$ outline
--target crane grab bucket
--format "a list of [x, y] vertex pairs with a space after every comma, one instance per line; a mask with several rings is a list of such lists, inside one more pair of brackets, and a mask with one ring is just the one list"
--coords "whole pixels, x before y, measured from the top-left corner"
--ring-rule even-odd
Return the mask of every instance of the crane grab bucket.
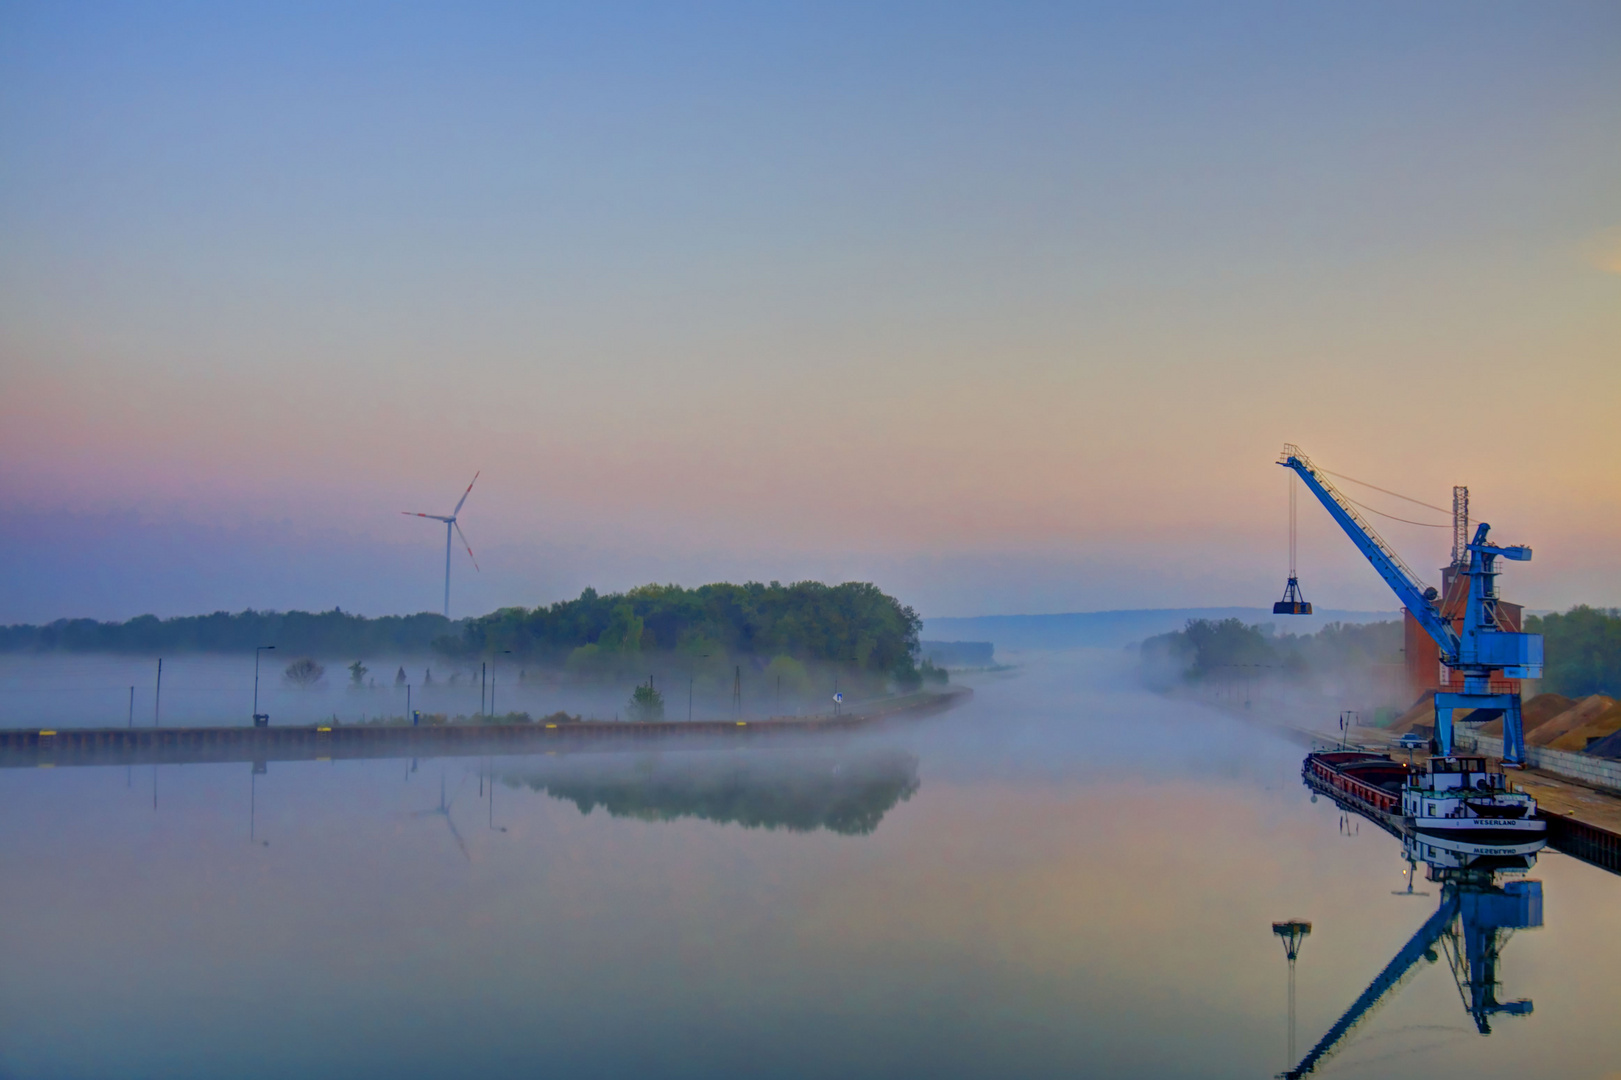
[[1273, 613], [1280, 615], [1311, 615], [1313, 611], [1311, 603], [1304, 600], [1296, 577], [1292, 576], [1288, 579], [1283, 599], [1273, 604]]
[[1273, 605], [1273, 615], [1312, 615], [1312, 605], [1305, 601], [1299, 585], [1296, 564], [1297, 536], [1296, 515], [1296, 478], [1291, 476], [1289, 482], [1289, 574], [1283, 598]]

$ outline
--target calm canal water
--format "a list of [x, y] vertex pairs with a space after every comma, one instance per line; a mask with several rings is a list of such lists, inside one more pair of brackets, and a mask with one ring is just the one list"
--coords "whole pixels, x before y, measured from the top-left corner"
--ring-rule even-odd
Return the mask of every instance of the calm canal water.
[[[69, 769], [0, 771], [0, 1075], [7, 1077], [1048, 1076], [1271, 1077], [1287, 1067], [1287, 964], [1273, 921], [1311, 921], [1297, 966], [1298, 1054], [1305, 1054], [1448, 897], [1443, 883], [1410, 878], [1400, 842], [1302, 788], [1299, 747], [1211, 711], [1146, 694], [1112, 671], [1118, 656], [1078, 653], [1036, 660], [1014, 675], [983, 679], [974, 703], [945, 716], [794, 751], [728, 751], [294, 764]], [[1541, 882], [1542, 925], [1503, 935], [1497, 998], [1534, 1003], [1529, 1015], [1495, 1015], [1483, 1036], [1462, 1001], [1445, 948], [1436, 950], [1316, 1073], [1335, 1077], [1613, 1077], [1621, 1074], [1621, 879], [1547, 850], [1527, 872], [1499, 878]]]

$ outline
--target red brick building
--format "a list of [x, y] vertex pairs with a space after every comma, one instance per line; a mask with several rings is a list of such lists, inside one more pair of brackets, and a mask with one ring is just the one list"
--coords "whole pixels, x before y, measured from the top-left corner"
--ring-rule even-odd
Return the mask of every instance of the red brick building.
[[[1406, 673], [1415, 696], [1431, 690], [1463, 691], [1463, 675], [1441, 665], [1438, 647], [1409, 611], [1404, 609], [1404, 646]], [[1452, 566], [1442, 570], [1443, 575], [1439, 608], [1441, 615], [1451, 621], [1455, 629], [1461, 634], [1468, 593], [1468, 578]], [[1523, 629], [1523, 606], [1498, 600], [1498, 624], [1504, 630], [1518, 632]], [[1489, 693], [1520, 693], [1521, 680], [1505, 678], [1498, 674], [1489, 681]]]

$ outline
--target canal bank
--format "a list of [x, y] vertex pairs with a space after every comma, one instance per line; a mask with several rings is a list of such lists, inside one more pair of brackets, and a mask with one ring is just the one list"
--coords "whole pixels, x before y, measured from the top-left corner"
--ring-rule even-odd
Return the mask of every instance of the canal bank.
[[840, 714], [690, 722], [548, 721], [509, 724], [355, 725], [276, 727], [115, 728], [43, 730], [23, 729], [0, 730], [0, 768], [38, 768], [107, 765], [296, 761], [392, 757], [428, 757], [587, 751], [640, 745], [701, 744], [772, 741], [858, 731], [946, 711], [972, 698], [973, 690], [960, 686], [941, 691], [925, 691], [862, 703]]

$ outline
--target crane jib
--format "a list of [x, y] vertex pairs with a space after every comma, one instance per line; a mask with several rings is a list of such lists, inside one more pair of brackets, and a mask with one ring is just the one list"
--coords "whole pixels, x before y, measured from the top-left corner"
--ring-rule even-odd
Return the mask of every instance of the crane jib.
[[1441, 616], [1434, 603], [1435, 591], [1426, 587], [1395, 551], [1297, 447], [1286, 445], [1278, 463], [1295, 471], [1413, 615], [1420, 625], [1436, 642], [1443, 660], [1458, 657], [1460, 641], [1449, 621]]
[[1452, 715], [1459, 710], [1478, 721], [1503, 717], [1504, 764], [1524, 765], [1525, 752], [1519, 689], [1505, 690], [1492, 679], [1497, 672], [1510, 679], [1538, 678], [1542, 675], [1543, 636], [1503, 629], [1498, 617], [1496, 560], [1529, 561], [1532, 552], [1527, 546], [1499, 547], [1486, 542], [1490, 526], [1479, 522], [1472, 542], [1466, 545], [1468, 563], [1452, 567], [1468, 584], [1461, 634], [1437, 606], [1438, 590], [1425, 586], [1389, 544], [1359, 515], [1351, 504], [1297, 446], [1287, 443], [1277, 462], [1295, 472], [1400, 599], [1413, 618], [1436, 643], [1441, 664], [1462, 676], [1462, 691], [1446, 676], [1435, 691], [1434, 741], [1441, 758], [1452, 755]]

